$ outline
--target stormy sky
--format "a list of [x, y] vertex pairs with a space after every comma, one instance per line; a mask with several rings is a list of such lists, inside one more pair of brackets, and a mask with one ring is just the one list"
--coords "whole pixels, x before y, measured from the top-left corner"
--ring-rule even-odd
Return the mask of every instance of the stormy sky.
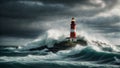
[[[120, 38], [120, 1], [118, 0], [0, 0], [0, 45], [6, 44], [4, 45], [20, 44], [24, 44], [24, 43], [32, 40], [45, 33], [47, 30], [52, 29], [63, 29], [69, 30], [69, 23], [72, 17], [75, 17], [76, 19], [78, 29], [76, 30], [82, 30], [88, 33], [88, 34], [93, 35], [96, 37], [99, 35], [104, 37], [112, 43], [115, 44], [119, 44]], [[68, 28], [66, 28], [67, 26]]]

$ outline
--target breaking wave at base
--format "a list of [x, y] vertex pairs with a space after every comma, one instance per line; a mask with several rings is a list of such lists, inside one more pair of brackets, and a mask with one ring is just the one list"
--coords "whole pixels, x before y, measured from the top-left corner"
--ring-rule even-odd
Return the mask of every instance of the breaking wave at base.
[[64, 32], [56, 30], [50, 29], [52, 30], [49, 30], [44, 34], [33, 41], [28, 43], [23, 46], [24, 47], [19, 46], [19, 49], [23, 49], [24, 50], [32, 48], [41, 47], [39, 46], [47, 45], [48, 47], [52, 47], [54, 43], [56, 43], [64, 40], [66, 36], [63, 34], [61, 33], [65, 33]]

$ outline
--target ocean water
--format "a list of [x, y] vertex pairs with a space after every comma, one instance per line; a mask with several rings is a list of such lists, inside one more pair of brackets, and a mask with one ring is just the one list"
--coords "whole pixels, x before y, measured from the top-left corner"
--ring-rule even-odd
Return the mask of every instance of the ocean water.
[[12, 46], [7, 47], [3, 46], [0, 47], [0, 68], [120, 68], [120, 46], [114, 45], [110, 45], [112, 44], [107, 45], [99, 44], [102, 46], [100, 47], [95, 44], [89, 41], [92, 41], [88, 39], [85, 40], [89, 42], [90, 43], [86, 46], [76, 45], [76, 46], [70, 49], [65, 50], [61, 50], [55, 53], [46, 51], [47, 49], [40, 50], [34, 51], [29, 51], [30, 48], [38, 47], [44, 45], [48, 45], [49, 47], [53, 45], [54, 43], [58, 42], [63, 41], [63, 40], [65, 36], [58, 36], [59, 34], [56, 36], [50, 36], [49, 32], [45, 35], [44, 35], [37, 39], [28, 43], [23, 46], [14, 47]]

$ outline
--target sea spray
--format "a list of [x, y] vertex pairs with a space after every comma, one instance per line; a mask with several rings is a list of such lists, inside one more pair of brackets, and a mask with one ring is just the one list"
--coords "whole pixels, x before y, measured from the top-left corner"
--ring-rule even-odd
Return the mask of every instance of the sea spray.
[[49, 30], [44, 34], [33, 41], [30, 42], [21, 47], [20, 45], [19, 49], [26, 50], [31, 49], [29, 48], [34, 48], [46, 45], [46, 46], [51, 47], [52, 47], [54, 43], [57, 43], [64, 40], [65, 39], [65, 35], [63, 35], [60, 31], [51, 29], [52, 30]]

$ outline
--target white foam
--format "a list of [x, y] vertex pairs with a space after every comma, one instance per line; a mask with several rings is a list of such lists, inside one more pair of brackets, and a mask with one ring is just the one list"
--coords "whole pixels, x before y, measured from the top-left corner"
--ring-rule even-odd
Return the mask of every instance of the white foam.
[[24, 50], [38, 47], [45, 45], [49, 46], [47, 47], [52, 47], [54, 43], [59, 42], [65, 39], [65, 35], [61, 33], [63, 33], [64, 32], [57, 30], [52, 29], [50, 30], [49, 30], [44, 34], [33, 41], [28, 43], [21, 47], [18, 48]]
[[60, 56], [64, 56], [65, 58], [65, 56], [72, 55], [80, 53], [81, 50], [85, 48], [85, 47], [80, 45], [76, 45], [76, 46], [68, 50], [62, 50], [56, 53], [56, 54]]

